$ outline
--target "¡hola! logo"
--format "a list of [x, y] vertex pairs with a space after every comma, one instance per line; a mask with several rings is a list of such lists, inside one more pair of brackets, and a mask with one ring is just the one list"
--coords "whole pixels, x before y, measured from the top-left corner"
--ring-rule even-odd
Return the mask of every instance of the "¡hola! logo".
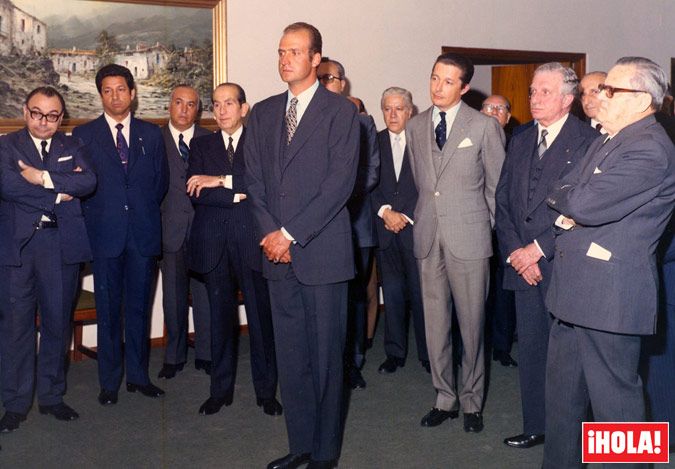
[[582, 463], [669, 463], [669, 422], [582, 422]]

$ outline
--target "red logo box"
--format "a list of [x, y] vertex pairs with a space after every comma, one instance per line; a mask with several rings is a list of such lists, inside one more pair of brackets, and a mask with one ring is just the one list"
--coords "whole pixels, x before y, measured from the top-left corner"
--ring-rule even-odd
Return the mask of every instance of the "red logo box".
[[669, 422], [582, 422], [582, 463], [669, 463]]

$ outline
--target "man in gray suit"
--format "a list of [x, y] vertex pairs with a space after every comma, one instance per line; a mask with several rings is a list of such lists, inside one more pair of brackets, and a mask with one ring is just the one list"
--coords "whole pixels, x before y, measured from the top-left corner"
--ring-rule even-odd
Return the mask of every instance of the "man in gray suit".
[[[478, 112], [461, 102], [461, 96], [468, 91], [474, 68], [470, 60], [457, 54], [448, 53], [437, 57], [430, 78], [430, 94], [433, 105], [410, 121], [406, 133], [414, 179], [419, 195], [414, 214], [414, 253], [419, 262], [424, 311], [426, 336], [433, 383], [437, 393], [435, 405], [421, 421], [421, 426], [436, 426], [449, 418], [457, 418], [460, 406], [464, 414], [464, 429], [468, 432], [480, 432], [484, 426], [481, 413], [484, 391], [484, 336], [485, 304], [489, 279], [489, 259], [492, 254], [492, 231], [495, 209], [495, 191], [504, 158], [504, 135], [497, 120]], [[456, 388], [453, 374], [451, 328], [453, 303], [455, 308], [463, 344], [461, 382]]]
[[612, 68], [600, 88], [598, 120], [607, 132], [607, 137], [598, 137], [589, 148], [582, 162], [554, 185], [547, 198], [547, 204], [561, 215], [554, 224], [560, 229], [555, 241], [555, 260], [546, 304], [555, 318], [549, 337], [546, 379], [546, 436], [543, 468], [581, 467], [581, 422], [587, 420], [589, 403], [596, 422], [639, 422], [645, 420], [645, 405], [642, 382], [637, 370], [643, 335], [655, 334], [659, 290], [655, 249], [673, 211], [675, 196], [675, 147], [653, 115], [661, 106], [667, 85], [667, 75], [656, 63], [642, 57], [623, 57]]
[[170, 182], [169, 189], [161, 205], [162, 225], [162, 246], [163, 256], [160, 266], [162, 278], [164, 321], [168, 336], [163, 367], [157, 377], [170, 379], [183, 369], [187, 356], [188, 307], [188, 293], [192, 292], [193, 315], [195, 330], [195, 368], [202, 369], [208, 374], [211, 366], [209, 301], [204, 283], [188, 273], [186, 258], [187, 241], [194, 213], [191, 202], [186, 192], [186, 173], [188, 165], [189, 147], [192, 138], [208, 134], [208, 130], [194, 124], [201, 106], [199, 96], [195, 89], [186, 85], [179, 85], [172, 92], [169, 107], [170, 119], [168, 124], [161, 129], [164, 140], [170, 173]]

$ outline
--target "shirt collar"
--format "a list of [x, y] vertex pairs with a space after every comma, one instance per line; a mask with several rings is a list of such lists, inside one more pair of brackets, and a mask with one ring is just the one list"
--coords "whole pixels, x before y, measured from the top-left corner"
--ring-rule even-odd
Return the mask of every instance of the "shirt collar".
[[289, 88], [287, 93], [287, 97], [286, 110], [289, 108], [291, 99], [295, 97], [298, 101], [296, 108], [297, 123], [299, 123], [303, 115], [316, 92], [319, 86], [319, 82], [320, 81], [316, 80], [313, 85], [308, 88], [296, 96], [293, 95]]
[[542, 130], [546, 129], [548, 132], [546, 139], [547, 147], [550, 147], [560, 132], [568, 117], [570, 113], [567, 113], [561, 118], [547, 127], [542, 126], [542, 124], [538, 122], [538, 137], [537, 141], [541, 141], [541, 136]]
[[402, 131], [398, 134], [395, 133], [389, 130], [388, 131], [390, 138], [390, 142], [393, 146], [393, 144], [397, 135], [400, 138], [400, 142], [403, 147], [406, 145], [405, 130]]
[[42, 147], [41, 142], [44, 140], [47, 142], [46, 151], [49, 152], [51, 145], [52, 138], [47, 139], [40, 139], [36, 138], [29, 132], [28, 132], [30, 137], [32, 140], [40, 156], [41, 159], [42, 157], [42, 153], [41, 155]]
[[[446, 123], [446, 135], [448, 135], [460, 108], [462, 101], [460, 101], [444, 112], [446, 113], [445, 119]], [[436, 127], [440, 121], [440, 112], [442, 112], [438, 107], [434, 105], [432, 113], [432, 120], [434, 124], [434, 127]]]
[[116, 125], [119, 123], [123, 124], [122, 132], [129, 146], [131, 113], [128, 114], [123, 120], [118, 122], [113, 118], [104, 112], [104, 116], [107, 123], [113, 135], [113, 139], [116, 141], [117, 130]]
[[168, 127], [175, 143], [178, 147], [179, 137], [180, 133], [183, 135], [183, 139], [189, 148], [190, 142], [194, 135], [195, 126], [194, 124], [190, 127], [184, 131], [180, 131], [174, 127], [170, 121], [169, 122]]
[[243, 132], [243, 124], [231, 135], [221, 129], [221, 133], [224, 143], [225, 147], [227, 148], [229, 141], [229, 137], [232, 137], [233, 141], [233, 147], [236, 152], [238, 145], [239, 141]]

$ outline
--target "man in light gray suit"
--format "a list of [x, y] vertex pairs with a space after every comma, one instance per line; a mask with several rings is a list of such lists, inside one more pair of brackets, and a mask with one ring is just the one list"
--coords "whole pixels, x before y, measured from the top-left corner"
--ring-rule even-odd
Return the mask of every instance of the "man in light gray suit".
[[211, 356], [210, 349], [210, 318], [208, 298], [204, 282], [188, 274], [186, 258], [186, 247], [194, 212], [191, 202], [186, 192], [186, 173], [188, 165], [190, 139], [211, 133], [207, 130], [195, 124], [200, 105], [199, 95], [195, 89], [186, 85], [179, 85], [172, 92], [169, 106], [170, 118], [169, 123], [161, 129], [164, 140], [170, 173], [170, 182], [169, 189], [161, 205], [162, 225], [162, 260], [160, 265], [162, 276], [164, 319], [168, 335], [164, 363], [158, 377], [168, 379], [173, 378], [184, 366], [187, 356], [188, 311], [188, 293], [192, 293], [195, 334], [195, 367], [210, 373]]
[[[464, 431], [479, 432], [483, 429], [482, 408], [484, 389], [484, 351], [483, 336], [486, 298], [489, 280], [489, 259], [492, 254], [491, 234], [495, 210], [495, 191], [504, 158], [504, 135], [497, 120], [478, 112], [461, 102], [461, 96], [468, 91], [474, 68], [470, 60], [460, 55], [448, 53], [437, 57], [430, 78], [430, 94], [433, 105], [410, 121], [406, 133], [414, 179], [419, 195], [414, 214], [414, 253], [419, 262], [427, 343], [433, 383], [437, 391], [436, 404], [421, 422], [422, 426], [436, 426], [449, 418], [457, 418], [460, 406], [464, 414]], [[453, 374], [451, 328], [453, 304], [455, 308], [463, 344], [461, 383], [456, 387]]]

